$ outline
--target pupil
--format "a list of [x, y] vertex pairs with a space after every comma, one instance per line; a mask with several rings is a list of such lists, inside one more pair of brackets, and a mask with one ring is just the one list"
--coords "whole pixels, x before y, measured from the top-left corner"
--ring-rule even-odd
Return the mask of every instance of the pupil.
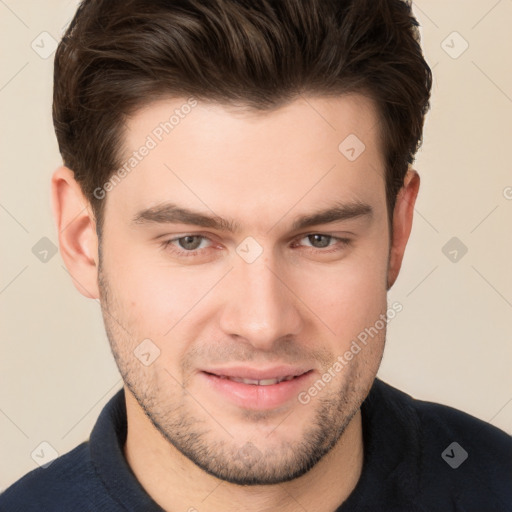
[[[314, 234], [316, 235], [309, 235], [310, 241], [315, 247], [322, 247], [320, 248], [326, 247], [329, 245], [329, 241], [331, 237], [324, 235], [318, 234]], [[321, 245], [315, 245], [315, 243], [320, 241], [320, 244]], [[324, 239], [324, 243], [321, 243], [321, 242], [322, 237]]]
[[[197, 248], [199, 245], [197, 242], [200, 237], [196, 236], [187, 236], [180, 239], [180, 245], [185, 249], [193, 250]], [[194, 242], [194, 238], [196, 242], [195, 244]]]

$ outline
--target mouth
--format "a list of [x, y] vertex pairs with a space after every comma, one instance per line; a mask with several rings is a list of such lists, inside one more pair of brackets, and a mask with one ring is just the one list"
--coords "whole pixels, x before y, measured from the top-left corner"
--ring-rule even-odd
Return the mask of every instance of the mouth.
[[314, 374], [314, 369], [281, 367], [262, 371], [257, 369], [243, 368], [210, 369], [200, 371], [199, 375], [207, 386], [207, 392], [213, 392], [216, 399], [226, 400], [237, 407], [245, 409], [262, 410], [276, 409], [297, 400], [299, 392], [307, 387], [309, 382]]
[[290, 375], [282, 377], [269, 378], [263, 379], [254, 379], [238, 377], [233, 377], [206, 372], [204, 372], [214, 377], [217, 377], [221, 379], [225, 379], [244, 384], [258, 386], [268, 386], [278, 384], [282, 382], [289, 381], [298, 378], [303, 375]]

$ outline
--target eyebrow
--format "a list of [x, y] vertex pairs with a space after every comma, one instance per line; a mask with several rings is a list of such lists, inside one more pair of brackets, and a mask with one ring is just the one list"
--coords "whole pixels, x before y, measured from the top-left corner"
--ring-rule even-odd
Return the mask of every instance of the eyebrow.
[[[214, 215], [210, 215], [179, 206], [173, 203], [163, 203], [137, 212], [132, 219], [132, 224], [164, 224], [181, 223], [233, 233], [240, 232], [240, 225], [235, 221]], [[359, 201], [348, 203], [338, 203], [328, 208], [297, 217], [292, 224], [292, 232], [317, 225], [333, 223], [361, 217], [371, 218], [373, 214], [373, 208], [369, 205]]]

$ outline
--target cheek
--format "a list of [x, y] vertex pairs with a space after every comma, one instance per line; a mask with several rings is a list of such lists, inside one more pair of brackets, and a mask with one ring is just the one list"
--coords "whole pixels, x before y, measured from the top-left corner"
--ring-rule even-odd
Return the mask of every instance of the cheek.
[[297, 288], [299, 297], [303, 297], [304, 301], [333, 332], [337, 339], [341, 338], [345, 340], [356, 335], [366, 327], [373, 324], [380, 314], [385, 311], [387, 292], [386, 286], [387, 262], [386, 241], [376, 240], [366, 248], [358, 251], [349, 257], [331, 266], [321, 266], [311, 267], [311, 271], [303, 272], [300, 279], [295, 280], [301, 285]]
[[107, 278], [112, 297], [111, 307], [115, 309], [120, 321], [125, 325], [127, 330], [137, 337], [159, 337], [170, 329], [175, 322], [174, 318], [178, 315], [181, 309], [181, 304], [186, 303], [187, 288], [182, 287], [180, 281], [166, 277], [170, 275], [169, 269], [162, 268], [161, 263], [148, 258], [148, 254], [134, 248], [128, 248], [121, 238], [112, 236], [110, 246], [105, 248], [104, 255], [104, 273]]
[[161, 338], [165, 336], [193, 306], [198, 300], [198, 290], [194, 291], [194, 287], [187, 285], [176, 273], [172, 274], [167, 270], [157, 271], [153, 268], [151, 271], [141, 272], [136, 271], [132, 272], [119, 282], [118, 294], [123, 304], [123, 316], [127, 318], [135, 331], [149, 337]]

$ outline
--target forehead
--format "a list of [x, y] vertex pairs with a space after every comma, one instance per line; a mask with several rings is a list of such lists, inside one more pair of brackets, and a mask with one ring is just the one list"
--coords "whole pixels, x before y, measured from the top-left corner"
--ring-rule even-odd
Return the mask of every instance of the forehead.
[[166, 202], [172, 202], [237, 220], [242, 226], [247, 222], [266, 230], [275, 221], [291, 212], [311, 211], [311, 206], [318, 207], [345, 201], [371, 203], [378, 215], [385, 206], [384, 164], [378, 129], [378, 117], [373, 101], [358, 94], [337, 97], [302, 97], [282, 107], [269, 111], [257, 111], [182, 98], [175, 98], [152, 103], [139, 110], [127, 121], [122, 159], [123, 175], [107, 194], [107, 209], [112, 214], [127, 219], [137, 211]]

